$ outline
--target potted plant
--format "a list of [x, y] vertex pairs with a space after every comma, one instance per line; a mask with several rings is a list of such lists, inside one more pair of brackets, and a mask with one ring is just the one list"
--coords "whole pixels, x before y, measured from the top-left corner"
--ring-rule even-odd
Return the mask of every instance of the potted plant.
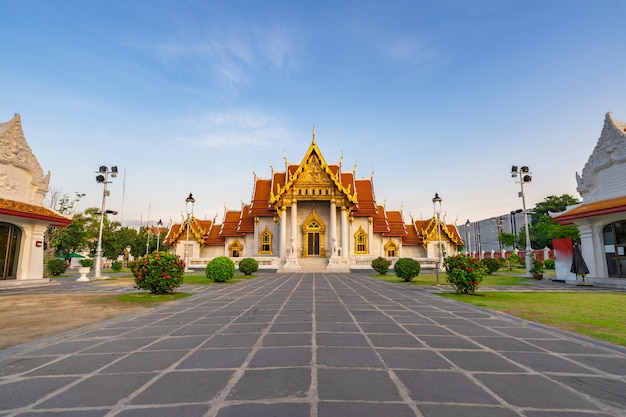
[[90, 258], [84, 258], [79, 260], [80, 265], [82, 265], [78, 268], [78, 272], [81, 274], [77, 281], [82, 282], [89, 281], [89, 280], [86, 275], [90, 272], [91, 267], [93, 264], [94, 260]]
[[532, 274], [534, 279], [541, 280], [543, 277], [544, 268], [543, 267], [543, 263], [539, 260], [533, 258], [532, 261], [532, 266], [530, 270], [531, 274]]

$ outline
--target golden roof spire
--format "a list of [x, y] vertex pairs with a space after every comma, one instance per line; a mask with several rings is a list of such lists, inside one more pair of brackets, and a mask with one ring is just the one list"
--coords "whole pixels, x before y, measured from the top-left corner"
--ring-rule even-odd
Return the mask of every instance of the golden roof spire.
[[315, 125], [313, 125], [312, 130], [312, 143], [315, 144]]

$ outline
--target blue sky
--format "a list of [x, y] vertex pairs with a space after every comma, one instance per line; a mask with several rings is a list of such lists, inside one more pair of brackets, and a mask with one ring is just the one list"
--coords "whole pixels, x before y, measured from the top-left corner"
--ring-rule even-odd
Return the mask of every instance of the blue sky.
[[299, 163], [311, 142], [311, 132], [314, 125], [317, 143], [329, 164], [338, 161], [342, 154], [344, 171], [355, 167], [358, 178], [374, 173], [375, 197], [389, 209], [402, 209], [406, 219], [432, 216], [434, 192], [440, 193], [448, 222], [484, 219], [520, 208], [519, 186], [509, 174], [511, 165], [529, 165], [534, 181], [525, 188], [529, 207], [549, 195], [576, 194], [575, 172], [581, 172], [600, 135], [605, 114], [610, 111], [617, 120], [626, 121], [626, 0], [529, 0], [283, 1], [123, 0], [98, 1], [0, 0], [0, 123], [20, 113], [25, 135], [43, 169], [52, 173], [51, 187], [70, 194], [76, 191], [86, 194], [78, 209], [101, 206], [102, 188], [94, 179], [99, 165], [118, 166], [122, 174], [110, 185], [106, 208], [120, 211], [124, 225], [180, 219], [188, 192], [194, 192], [196, 217], [222, 218], [224, 207], [235, 209], [252, 198], [253, 173], [269, 179], [271, 166], [284, 170], [284, 155], [292, 163]]

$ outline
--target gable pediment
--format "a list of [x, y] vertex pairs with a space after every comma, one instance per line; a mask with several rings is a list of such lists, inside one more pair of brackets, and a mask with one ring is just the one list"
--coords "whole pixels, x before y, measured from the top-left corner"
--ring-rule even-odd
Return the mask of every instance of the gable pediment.
[[332, 197], [343, 199], [353, 204], [357, 203], [356, 190], [352, 190], [350, 183], [346, 186], [340, 183], [339, 171], [336, 173], [329, 167], [316, 144], [314, 138], [311, 144], [301, 163], [293, 171], [286, 169], [286, 181], [285, 185], [277, 184], [276, 193], [272, 192], [270, 196], [270, 203], [276, 205], [283, 201], [285, 197], [294, 197], [299, 200], [318, 199], [328, 199]]

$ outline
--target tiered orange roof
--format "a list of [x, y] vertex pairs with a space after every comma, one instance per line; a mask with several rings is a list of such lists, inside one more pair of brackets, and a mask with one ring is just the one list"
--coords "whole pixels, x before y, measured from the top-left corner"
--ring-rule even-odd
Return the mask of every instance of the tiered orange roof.
[[385, 236], [406, 237], [408, 234], [407, 228], [402, 215], [402, 211], [386, 211], [386, 216], [388, 220], [389, 227], [389, 231], [382, 234]]
[[50, 225], [55, 226], [65, 227], [72, 223], [71, 219], [45, 207], [25, 203], [6, 199], [0, 198], [0, 214], [2, 214], [24, 218], [30, 218], [49, 222]]
[[[212, 227], [213, 222], [209, 220], [200, 220], [192, 216], [189, 219], [189, 235], [190, 239], [198, 240], [202, 245], [206, 235]], [[187, 218], [180, 224], [173, 224], [163, 242], [165, 245], [172, 245], [183, 239], [186, 239], [187, 233]]]
[[[240, 217], [238, 223], [238, 231], [243, 234], [248, 233], [254, 233], [254, 220], [255, 216], [252, 214], [251, 207], [247, 205], [244, 205], [240, 213]], [[270, 211], [270, 215], [272, 214]]]
[[223, 221], [220, 227], [219, 235], [225, 237], [244, 236], [244, 233], [241, 233], [238, 229], [238, 227], [241, 215], [241, 211], [229, 210], [225, 212]]
[[355, 217], [363, 217], [376, 216], [378, 213], [378, 208], [376, 204], [372, 181], [370, 177], [366, 179], [358, 179], [355, 181], [356, 187], [356, 193], [358, 200], [356, 209], [352, 210]]
[[373, 225], [373, 233], [385, 233], [390, 230], [386, 215], [385, 210], [383, 206], [378, 206], [376, 212], [372, 217]]
[[583, 203], [568, 210], [554, 217], [553, 220], [562, 225], [572, 225], [574, 219], [590, 217], [607, 214], [622, 212], [626, 212], [626, 196], [598, 201]]

